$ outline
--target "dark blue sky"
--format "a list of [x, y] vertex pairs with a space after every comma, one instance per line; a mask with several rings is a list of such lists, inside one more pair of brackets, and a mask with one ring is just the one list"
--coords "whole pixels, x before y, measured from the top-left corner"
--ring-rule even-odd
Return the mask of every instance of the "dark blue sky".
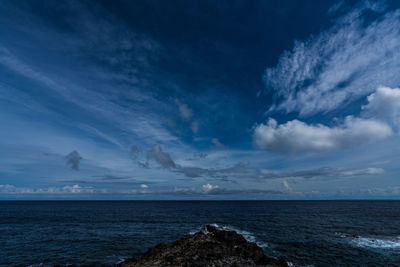
[[0, 198], [61, 199], [277, 199], [398, 198], [400, 194], [398, 178], [400, 107], [400, 4], [396, 1], [146, 1], [3, 1], [0, 7], [0, 120]]

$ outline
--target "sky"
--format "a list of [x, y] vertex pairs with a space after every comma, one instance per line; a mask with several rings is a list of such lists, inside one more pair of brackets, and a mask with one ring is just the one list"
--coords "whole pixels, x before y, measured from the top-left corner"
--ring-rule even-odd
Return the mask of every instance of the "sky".
[[129, 199], [136, 200], [220, 199], [279, 200], [302, 199], [400, 199], [400, 1], [322, 1], [318, 0], [234, 1], [155, 1], [151, 0], [47, 1], [4, 1], [0, 5], [0, 199]]

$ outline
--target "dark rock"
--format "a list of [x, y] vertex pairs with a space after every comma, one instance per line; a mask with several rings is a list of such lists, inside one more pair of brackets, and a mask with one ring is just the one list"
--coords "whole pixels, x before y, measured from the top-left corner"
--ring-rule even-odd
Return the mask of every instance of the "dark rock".
[[185, 237], [171, 243], [162, 243], [148, 250], [142, 257], [129, 259], [119, 264], [115, 265], [116, 267], [157, 266], [186, 266], [211, 266], [215, 267], [220, 266], [269, 266], [284, 267], [288, 266], [284, 259], [275, 259], [267, 257], [256, 243], [249, 242], [241, 235], [233, 231], [221, 230], [209, 225], [205, 225], [201, 231], [193, 235]]

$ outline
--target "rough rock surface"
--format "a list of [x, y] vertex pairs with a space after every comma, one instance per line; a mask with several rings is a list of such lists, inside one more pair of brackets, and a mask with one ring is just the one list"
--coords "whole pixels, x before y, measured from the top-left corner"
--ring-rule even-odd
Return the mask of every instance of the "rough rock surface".
[[254, 243], [248, 241], [241, 235], [233, 231], [221, 230], [209, 225], [205, 225], [201, 231], [193, 235], [185, 237], [171, 243], [162, 243], [150, 249], [140, 258], [132, 258], [116, 265], [116, 267], [157, 266], [216, 266], [273, 266], [279, 267], [288, 266], [284, 259], [275, 259], [265, 256], [262, 249]]

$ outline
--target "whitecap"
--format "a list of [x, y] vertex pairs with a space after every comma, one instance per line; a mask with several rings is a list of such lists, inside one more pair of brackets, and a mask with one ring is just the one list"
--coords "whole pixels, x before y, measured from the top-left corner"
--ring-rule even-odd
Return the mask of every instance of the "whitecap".
[[289, 261], [287, 261], [287, 265], [290, 267], [314, 267], [314, 265], [297, 265]]
[[354, 238], [351, 242], [355, 244], [356, 246], [369, 248], [386, 249], [400, 249], [400, 240], [397, 236], [397, 238], [388, 238], [382, 239], [378, 238], [366, 237], [356, 237], [358, 238]]

